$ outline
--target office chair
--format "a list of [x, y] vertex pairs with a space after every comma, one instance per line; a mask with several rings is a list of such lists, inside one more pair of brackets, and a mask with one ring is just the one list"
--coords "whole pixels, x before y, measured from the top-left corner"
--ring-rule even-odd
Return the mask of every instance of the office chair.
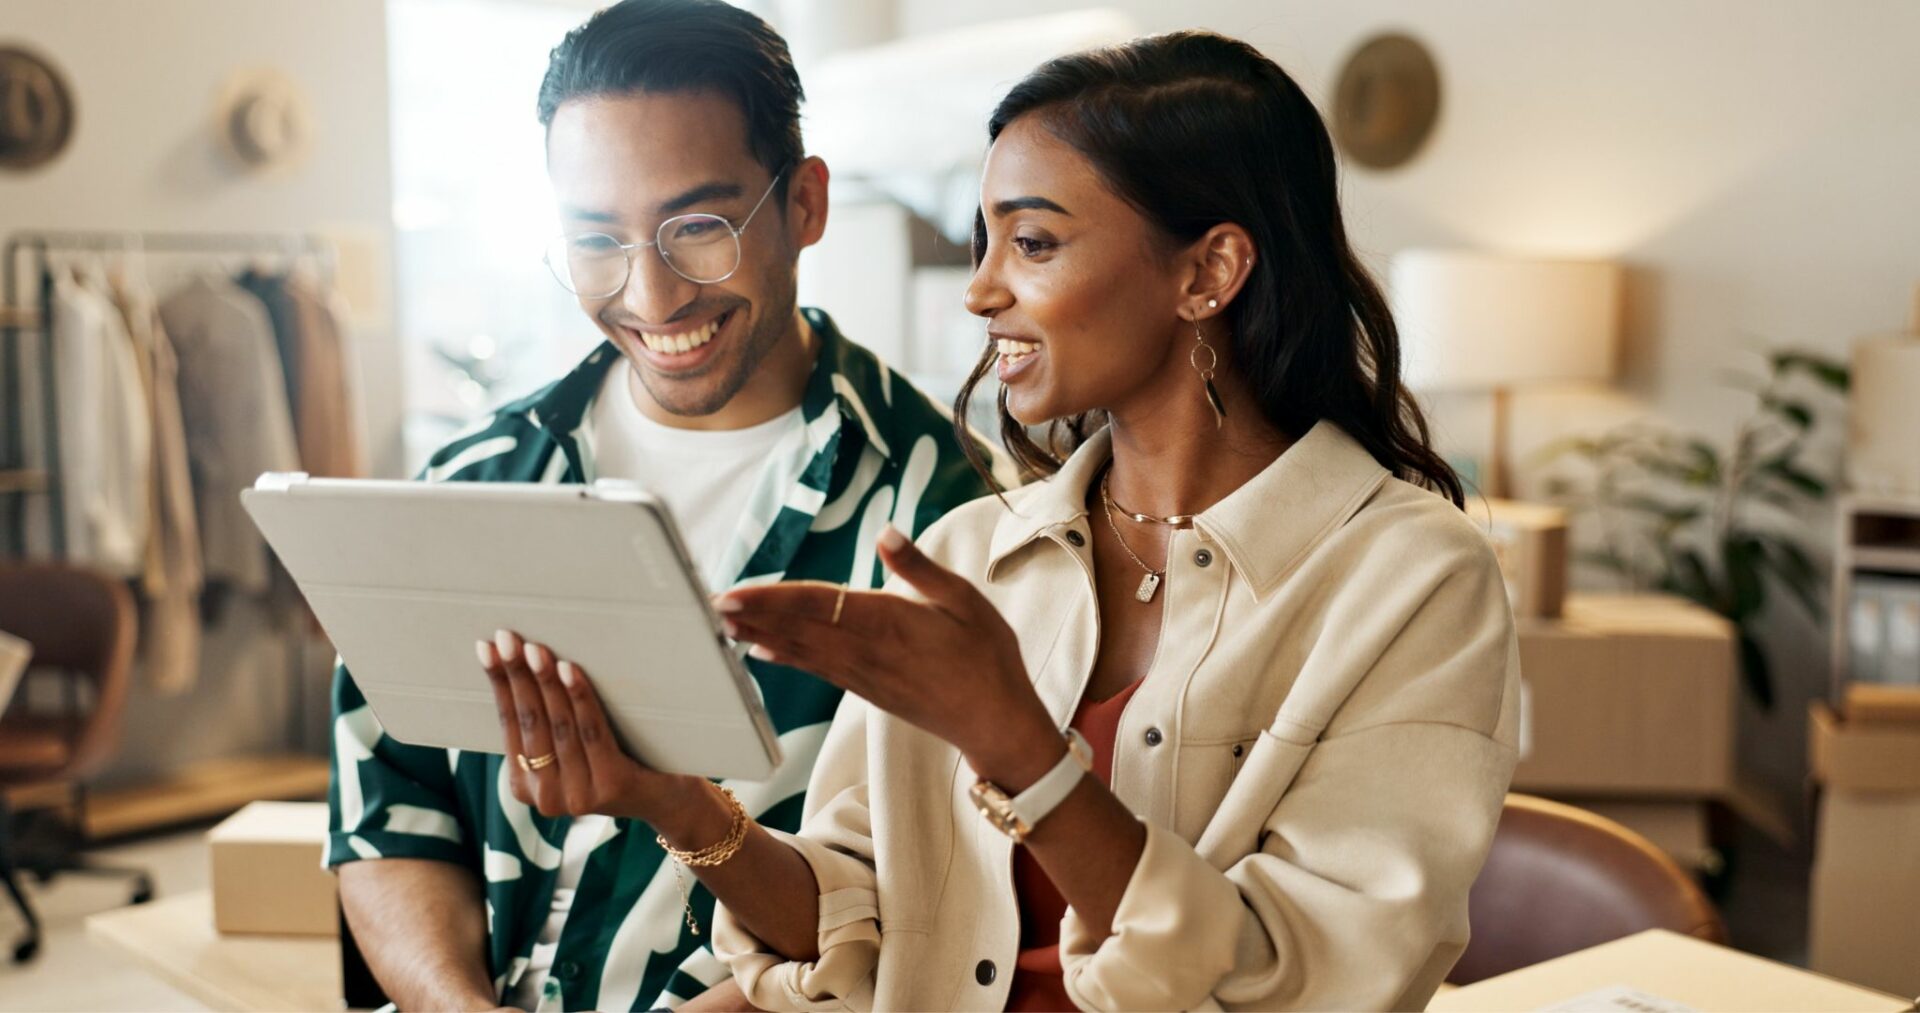
[[[137, 631], [135, 606], [125, 584], [98, 572], [59, 564], [0, 563], [0, 628], [29, 642], [33, 649], [32, 669], [22, 681], [50, 671], [62, 681], [64, 705], [56, 714], [28, 713], [18, 706], [0, 718], [0, 878], [25, 921], [27, 932], [13, 947], [14, 963], [30, 960], [38, 951], [41, 935], [40, 920], [18, 882], [23, 869], [44, 883], [62, 871], [131, 877], [131, 902], [141, 903], [152, 897], [151, 879], [144, 871], [101, 866], [78, 853], [84, 818], [84, 781], [112, 757], [118, 745]], [[32, 854], [13, 835], [13, 820], [6, 799], [10, 790], [51, 785], [67, 790], [75, 828], [56, 847]]]

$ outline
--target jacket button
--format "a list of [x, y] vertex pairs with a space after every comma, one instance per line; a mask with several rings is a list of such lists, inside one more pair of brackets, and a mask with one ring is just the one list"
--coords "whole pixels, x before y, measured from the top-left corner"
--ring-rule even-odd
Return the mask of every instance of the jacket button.
[[1200, 549], [1195, 554], [1194, 561], [1197, 566], [1204, 568], [1209, 566], [1213, 560], [1212, 552], [1206, 549]]
[[1075, 547], [1083, 547], [1085, 544], [1085, 538], [1079, 531], [1069, 529], [1066, 534], [1065, 537], [1068, 542]]
[[1158, 746], [1163, 740], [1163, 733], [1157, 728], [1149, 728], [1145, 734], [1145, 741], [1148, 746]]
[[577, 961], [567, 961], [562, 963], [556, 968], [559, 977], [565, 980], [571, 980], [577, 978], [583, 969]]
[[990, 960], [982, 960], [976, 965], [975, 974], [977, 983], [983, 986], [991, 985], [997, 977], [997, 970], [995, 964]]

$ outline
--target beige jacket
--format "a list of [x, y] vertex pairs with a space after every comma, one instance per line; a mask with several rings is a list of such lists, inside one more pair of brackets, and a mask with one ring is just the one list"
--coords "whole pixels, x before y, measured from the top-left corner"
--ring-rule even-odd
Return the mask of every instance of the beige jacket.
[[[1106, 938], [1094, 937], [1070, 911], [1062, 924], [1062, 955], [1069, 994], [1086, 1009], [1421, 1009], [1462, 951], [1468, 938], [1467, 895], [1488, 848], [1515, 761], [1519, 668], [1509, 604], [1490, 547], [1463, 514], [1436, 496], [1394, 478], [1338, 426], [1322, 422], [1266, 470], [1173, 536], [1159, 654], [1120, 721], [1111, 788], [1148, 826], [1147, 843]], [[974, 776], [953, 747], [848, 695], [816, 765], [798, 847], [820, 884], [820, 959], [806, 964], [779, 959], [724, 911], [716, 917], [715, 946], [754, 1002], [764, 1008], [1003, 1009], [1020, 936], [1008, 840], [980, 820], [965, 796]], [[1055, 478], [1009, 494], [1012, 511], [990, 498], [962, 506], [919, 540], [932, 557], [974, 580], [1014, 627], [1039, 694], [1063, 726], [1079, 701], [1099, 644], [1084, 493], [1112, 449], [1104, 433], [1079, 450]]]

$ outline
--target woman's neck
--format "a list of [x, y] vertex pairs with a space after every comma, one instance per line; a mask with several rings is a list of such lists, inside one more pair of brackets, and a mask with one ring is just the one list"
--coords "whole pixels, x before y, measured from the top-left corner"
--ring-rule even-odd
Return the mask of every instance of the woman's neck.
[[1215, 379], [1227, 407], [1227, 415], [1219, 426], [1196, 377], [1180, 377], [1192, 382], [1178, 385], [1140, 405], [1114, 409], [1109, 416], [1114, 455], [1109, 482], [1112, 499], [1129, 511], [1159, 516], [1202, 513], [1270, 466], [1293, 442], [1268, 421], [1245, 386], [1225, 374]]

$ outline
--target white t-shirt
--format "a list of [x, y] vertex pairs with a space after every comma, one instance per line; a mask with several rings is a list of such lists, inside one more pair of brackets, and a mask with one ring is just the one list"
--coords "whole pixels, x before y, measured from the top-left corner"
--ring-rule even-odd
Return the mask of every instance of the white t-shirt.
[[[734, 574], [720, 574], [749, 497], [777, 447], [787, 438], [804, 439], [804, 416], [799, 408], [748, 429], [713, 431], [679, 429], [658, 423], [641, 413], [629, 388], [630, 365], [623, 360], [611, 368], [589, 411], [595, 477], [632, 481], [666, 503], [705, 583], [716, 591], [730, 584]], [[505, 999], [521, 1009], [557, 1008], [544, 993], [562, 931], [590, 852], [618, 832], [610, 817], [591, 815], [574, 819], [564, 840], [550, 912], [533, 949], [526, 970]]]
[[631, 366], [622, 360], [611, 369], [590, 409], [596, 477], [632, 480], [667, 504], [705, 583], [716, 591], [725, 588], [736, 575], [715, 572], [732, 543], [749, 497], [776, 448], [787, 438], [803, 439], [804, 418], [799, 407], [766, 422], [745, 429], [709, 431], [674, 428], [649, 419], [635, 404], [629, 384]]

